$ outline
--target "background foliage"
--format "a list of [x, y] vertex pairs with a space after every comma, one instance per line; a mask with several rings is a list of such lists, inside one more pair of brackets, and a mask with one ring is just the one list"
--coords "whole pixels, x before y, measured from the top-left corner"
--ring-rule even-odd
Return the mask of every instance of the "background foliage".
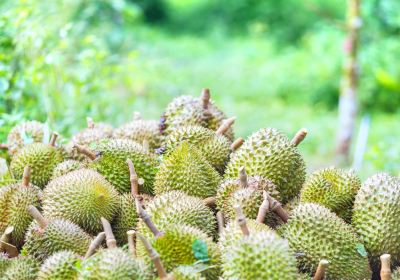
[[[5, 0], [0, 3], [0, 140], [5, 141], [7, 133], [12, 126], [24, 119], [36, 119], [44, 121], [67, 137], [85, 126], [85, 117], [90, 116], [97, 120], [105, 120], [116, 126], [129, 120], [134, 110], [141, 111], [145, 117], [158, 118], [166, 104], [178, 94], [198, 94], [202, 87], [210, 87], [217, 102], [228, 114], [238, 116], [236, 127], [239, 136], [246, 136], [261, 127], [274, 126], [291, 135], [300, 127], [308, 127], [311, 135], [301, 148], [312, 168], [333, 164], [332, 158], [336, 126], [336, 113], [342, 62], [342, 46], [345, 34], [343, 26], [346, 11], [345, 2], [333, 0], [273, 1], [238, 0], [229, 2], [218, 0], [101, 0], [95, 1], [73, 0], [48, 1], [32, 0]], [[400, 168], [398, 158], [400, 153], [398, 121], [400, 114], [400, 40], [400, 3], [395, 0], [364, 0], [362, 6], [364, 21], [360, 58], [360, 115], [371, 114], [370, 136], [361, 173], [367, 175], [378, 170], [386, 170], [396, 174]]]

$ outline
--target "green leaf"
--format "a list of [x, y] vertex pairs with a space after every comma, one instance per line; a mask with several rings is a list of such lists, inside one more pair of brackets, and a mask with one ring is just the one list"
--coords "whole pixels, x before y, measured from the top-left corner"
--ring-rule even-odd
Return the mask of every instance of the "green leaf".
[[210, 259], [208, 255], [208, 250], [207, 245], [203, 240], [199, 240], [197, 239], [193, 242], [192, 247], [192, 251], [196, 259], [202, 262], [208, 262]]
[[356, 245], [356, 249], [359, 254], [364, 257], [367, 257], [368, 254], [363, 244], [361, 243], [357, 243]]

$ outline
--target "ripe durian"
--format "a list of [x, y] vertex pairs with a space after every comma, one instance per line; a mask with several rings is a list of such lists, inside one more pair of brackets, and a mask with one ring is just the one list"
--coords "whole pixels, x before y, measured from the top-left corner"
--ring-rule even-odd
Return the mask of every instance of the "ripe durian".
[[164, 159], [160, 166], [159, 170], [156, 175], [154, 186], [155, 193], [158, 194], [173, 190], [180, 190], [190, 195], [205, 198], [215, 195], [219, 184], [221, 180], [219, 173], [209, 164], [195, 148], [190, 146], [186, 141], [180, 146], [178, 147], [167, 156]]
[[316, 171], [310, 175], [305, 182], [301, 190], [301, 202], [311, 202], [321, 204], [337, 214], [339, 216], [347, 221], [351, 220], [351, 209], [357, 192], [361, 186], [361, 181], [353, 171], [343, 170], [333, 167]]
[[53, 134], [49, 144], [39, 143], [33, 143], [28, 145], [21, 149], [18, 153], [14, 155], [11, 161], [10, 169], [15, 179], [22, 179], [23, 173], [25, 166], [30, 166], [32, 170], [31, 182], [38, 187], [43, 188], [48, 182], [51, 178], [54, 169], [58, 164], [64, 160], [62, 152], [59, 148], [55, 147], [55, 142], [58, 136], [55, 132]]
[[104, 177], [94, 170], [86, 169], [79, 169], [57, 178], [51, 180], [44, 190], [43, 195], [43, 204], [44, 216], [48, 218], [62, 218], [67, 219], [75, 223], [90, 233], [97, 233], [101, 228], [100, 217], [105, 217], [111, 220], [118, 208], [118, 193], [115, 189]]
[[25, 166], [22, 182], [0, 188], [0, 234], [9, 226], [13, 226], [13, 229], [9, 243], [13, 244], [18, 247], [22, 246], [24, 239], [25, 233], [31, 222], [32, 218], [27, 210], [28, 205], [40, 206], [40, 202], [41, 190], [37, 187], [29, 183], [31, 170], [29, 166]]
[[92, 238], [77, 225], [67, 220], [58, 218], [52, 219], [45, 219], [35, 207], [29, 205], [28, 210], [29, 212], [35, 220], [31, 225], [28, 230], [25, 237], [25, 242], [23, 250], [27, 255], [33, 256], [38, 259], [42, 260], [59, 251], [68, 250], [80, 255], [84, 255], [92, 240]]
[[306, 135], [306, 131], [302, 130], [296, 134], [295, 138], [291, 141], [284, 135], [275, 129], [270, 128], [266, 128], [253, 133], [235, 153], [233, 153], [226, 169], [225, 178], [237, 178], [237, 172], [240, 167], [244, 166], [249, 176], [260, 176], [270, 180], [276, 185], [281, 197], [282, 203], [286, 203], [298, 194], [305, 179], [305, 163], [302, 157], [299, 153], [296, 147]]
[[36, 280], [73, 280], [77, 279], [78, 274], [78, 270], [77, 266], [80, 261], [80, 256], [74, 252], [65, 250], [67, 251], [60, 251], [55, 253], [46, 259], [41, 266]]
[[371, 273], [366, 252], [362, 244], [351, 226], [347, 224], [334, 213], [328, 209], [321, 205], [312, 203], [305, 203], [299, 205], [293, 212], [287, 224], [283, 225], [280, 231], [283, 237], [287, 239], [292, 250], [297, 253], [299, 265], [302, 270], [314, 273], [321, 259], [326, 259], [329, 263], [329, 268], [326, 274], [326, 279], [346, 279], [350, 280], [367, 279], [371, 279]]
[[[231, 153], [230, 141], [223, 134], [225, 129], [221, 129], [216, 132], [210, 129], [205, 128], [201, 126], [186, 126], [175, 129], [167, 136], [164, 142], [164, 147], [167, 153], [174, 150], [177, 147], [186, 141], [198, 149], [199, 153], [215, 168], [222, 173]], [[233, 119], [229, 119], [229, 124], [233, 124]], [[227, 129], [227, 126], [222, 127]]]
[[159, 122], [155, 120], [142, 120], [140, 116], [137, 113], [134, 118], [131, 122], [125, 124], [118, 128], [114, 130], [113, 137], [119, 139], [128, 139], [140, 143], [147, 141], [150, 149], [155, 149], [160, 147], [161, 145], [162, 136], [159, 127]]
[[84, 168], [84, 164], [82, 162], [74, 160], [65, 160], [57, 165], [53, 171], [52, 178], [53, 179], [59, 177], [68, 173], [75, 170], [79, 169]]
[[89, 167], [95, 169], [100, 173], [121, 193], [128, 192], [130, 191], [129, 170], [125, 160], [131, 159], [135, 167], [135, 169], [139, 177], [144, 180], [144, 184], [140, 187], [140, 193], [153, 194], [153, 187], [154, 177], [159, 164], [155, 155], [150, 152], [141, 145], [133, 141], [125, 139], [112, 139], [110, 140], [106, 140], [93, 147], [93, 152], [78, 146], [79, 151], [86, 153], [93, 161], [89, 163]]
[[7, 146], [9, 154], [12, 155], [16, 154], [18, 151], [28, 144], [35, 143], [43, 143], [44, 141], [48, 141], [48, 139], [44, 139], [45, 135], [46, 126], [42, 123], [37, 121], [27, 121], [19, 124], [12, 128], [7, 137]]
[[35, 280], [37, 276], [39, 269], [40, 265], [38, 261], [35, 259], [31, 257], [18, 257], [17, 259], [13, 259], [11, 263], [2, 275], [2, 280]]
[[[161, 128], [164, 133], [168, 135], [174, 130], [183, 126], [194, 125], [199, 125], [215, 131], [220, 127], [222, 123], [226, 118], [225, 114], [217, 107], [213, 103], [210, 99], [210, 93], [208, 89], [203, 89], [201, 98], [197, 98], [183, 95], [176, 98], [170, 103], [169, 103], [161, 120]], [[232, 141], [234, 138], [232, 129], [230, 128], [223, 134]]]
[[386, 173], [378, 173], [369, 178], [363, 183], [356, 196], [353, 211], [353, 225], [370, 255], [376, 258], [385, 253], [391, 254], [394, 261], [400, 261], [400, 225], [399, 221], [400, 209], [400, 178], [392, 176]]
[[10, 259], [6, 253], [4, 253], [0, 252], [0, 275], [3, 275], [6, 270], [10, 265], [12, 261], [12, 259]]

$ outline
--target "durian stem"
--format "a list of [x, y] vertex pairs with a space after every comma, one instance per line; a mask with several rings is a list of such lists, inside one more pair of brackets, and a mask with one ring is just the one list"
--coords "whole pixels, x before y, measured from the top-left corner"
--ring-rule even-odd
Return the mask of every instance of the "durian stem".
[[232, 126], [236, 119], [236, 117], [232, 117], [223, 121], [223, 122], [220, 127], [219, 127], [215, 133], [218, 135], [222, 135], [226, 133], [231, 126]]
[[101, 217], [101, 220], [105, 234], [106, 238], [106, 243], [108, 248], [113, 249], [111, 248], [116, 248], [117, 246], [116, 240], [112, 231], [111, 225], [110, 224], [108, 220], [103, 217]]
[[248, 236], [250, 233], [248, 228], [247, 225], [246, 217], [245, 216], [240, 205], [235, 205], [234, 207], [236, 214], [236, 220], [242, 231], [243, 235]]
[[93, 255], [97, 250], [98, 249], [105, 238], [106, 237], [105, 232], [101, 232], [95, 237], [97, 238], [93, 239], [84, 257], [84, 259], [86, 259]]
[[141, 120], [142, 119], [141, 114], [140, 112], [136, 111], [134, 111], [132, 117], [133, 121]]
[[231, 147], [231, 152], [234, 152], [242, 146], [244, 142], [244, 139], [243, 138], [239, 138], [237, 139], [231, 144], [230, 149]]
[[45, 229], [47, 227], [48, 223], [48, 222], [35, 206], [31, 205], [29, 205], [27, 209], [30, 215], [36, 220], [38, 224], [41, 229]]
[[390, 280], [391, 278], [391, 255], [389, 254], [385, 254], [381, 256], [380, 255], [381, 265], [381, 270], [380, 272], [381, 280]]
[[256, 222], [263, 224], [265, 220], [265, 218], [268, 212], [269, 212], [270, 206], [269, 200], [267, 196], [265, 190], [263, 193], [264, 199], [260, 207], [257, 215]]
[[91, 117], [87, 117], [86, 119], [87, 123], [87, 127], [90, 129], [93, 129], [95, 125], [93, 119]]
[[157, 227], [156, 227], [151, 219], [150, 215], [143, 209], [142, 205], [138, 196], [135, 197], [136, 209], [139, 216], [144, 222], [154, 235], [157, 238], [163, 236], [163, 233], [159, 231]]
[[129, 230], [130, 231], [127, 231], [128, 246], [129, 252], [131, 252], [132, 255], [135, 259], [136, 257], [136, 253], [135, 240], [135, 236], [136, 232], [133, 230]]
[[291, 142], [294, 146], [298, 146], [305, 138], [307, 135], [308, 131], [304, 128], [303, 128], [299, 130], [296, 134], [291, 141]]
[[326, 260], [320, 260], [320, 261], [315, 274], [313, 278], [313, 280], [323, 280], [327, 269], [329, 264], [330, 263]]
[[[11, 239], [11, 235], [14, 230], [14, 227], [12, 226], [8, 226], [3, 233], [0, 238], [0, 241], [5, 243], [9, 243]], [[3, 252], [5, 250], [0, 242], [0, 251]]]
[[204, 199], [203, 198], [203, 202], [206, 206], [210, 207], [214, 207], [216, 204], [216, 198], [214, 197], [208, 197]]
[[225, 221], [223, 213], [220, 211], [218, 211], [216, 215], [218, 227], [218, 232], [220, 235], [224, 231]]
[[138, 177], [134, 167], [134, 165], [131, 159], [127, 159], [126, 163], [127, 162], [130, 174], [131, 193], [133, 196], [134, 197], [138, 195], [139, 195], [139, 190]]
[[3, 249], [8, 255], [11, 258], [17, 257], [19, 253], [18, 254], [18, 249], [13, 245], [6, 242], [0, 241], [0, 245]]
[[208, 109], [208, 105], [210, 100], [210, 90], [208, 88], [204, 88], [203, 90], [202, 88], [201, 97], [203, 109], [207, 110]]
[[8, 145], [4, 143], [0, 143], [0, 149], [7, 150], [8, 150]]
[[97, 156], [96, 155], [95, 153], [86, 147], [76, 144], [74, 144], [74, 148], [80, 153], [88, 157], [89, 159], [94, 160], [95, 160]]
[[139, 234], [137, 234], [137, 235], [143, 244], [147, 252], [154, 264], [154, 265], [156, 268], [158, 276], [161, 279], [167, 279], [168, 275], [161, 261], [160, 256], [157, 251], [153, 248], [149, 242], [143, 235]]
[[278, 201], [274, 198], [269, 195], [266, 191], [263, 191], [264, 200], [266, 200], [267, 198], [269, 205], [269, 209], [277, 214], [284, 223], [287, 223], [289, 217], [287, 213], [283, 208], [280, 202]]
[[50, 139], [49, 144], [51, 146], [55, 147], [56, 141], [59, 135], [57, 132], [53, 132]]
[[30, 180], [31, 168], [28, 164], [27, 166], [25, 166], [23, 173], [22, 181], [22, 185], [26, 187], [29, 187]]
[[248, 180], [246, 170], [245, 171], [245, 166], [241, 166], [239, 169], [239, 174], [240, 186], [243, 188], [247, 188], [248, 186]]

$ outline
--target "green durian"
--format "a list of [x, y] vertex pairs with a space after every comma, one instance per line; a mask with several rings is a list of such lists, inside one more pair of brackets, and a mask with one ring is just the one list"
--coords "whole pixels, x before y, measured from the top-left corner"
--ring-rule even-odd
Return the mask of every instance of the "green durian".
[[280, 231], [283, 237], [289, 241], [289, 245], [297, 255], [300, 268], [305, 272], [310, 272], [313, 276], [321, 258], [329, 261], [329, 268], [326, 273], [326, 279], [346, 279], [350, 280], [367, 279], [371, 279], [371, 273], [366, 252], [364, 247], [351, 226], [347, 224], [333, 212], [321, 205], [312, 203], [304, 203], [294, 209], [287, 224], [283, 225]]
[[115, 189], [104, 177], [94, 170], [86, 169], [79, 169], [56, 178], [49, 182], [43, 193], [43, 206], [44, 216], [50, 218], [62, 218], [67, 219], [75, 223], [91, 234], [95, 234], [102, 229], [100, 218], [103, 217], [112, 220], [118, 208], [118, 193]]
[[4, 273], [10, 265], [12, 263], [13, 259], [10, 259], [6, 253], [4, 253], [0, 252], [0, 275], [3, 275]]
[[203, 277], [200, 272], [190, 266], [180, 266], [176, 268], [173, 271], [168, 274], [168, 277], [175, 280], [205, 280], [207, 279]]
[[7, 143], [8, 151], [10, 155], [14, 155], [21, 149], [28, 144], [35, 143], [43, 143], [44, 141], [48, 141], [48, 139], [44, 139], [46, 127], [43, 123], [34, 120], [32, 121], [28, 121], [22, 122], [11, 129], [7, 137]]
[[184, 142], [181, 146], [178, 147], [167, 156], [164, 159], [160, 166], [159, 170], [156, 175], [154, 187], [155, 193], [158, 194], [173, 190], [181, 190], [189, 195], [204, 198], [215, 195], [221, 178], [217, 171], [208, 163], [194, 147], [190, 147], [188, 143]]
[[52, 178], [53, 179], [59, 177], [68, 173], [75, 170], [80, 169], [85, 167], [85, 166], [82, 162], [74, 160], [65, 160], [57, 165], [53, 171]]
[[226, 169], [225, 178], [237, 178], [238, 171], [240, 167], [244, 166], [249, 176], [260, 176], [270, 180], [276, 185], [281, 197], [281, 202], [285, 204], [287, 202], [298, 194], [305, 179], [305, 163], [298, 151], [295, 143], [291, 142], [288, 138], [277, 130], [272, 128], [266, 128], [253, 133], [235, 153], [231, 157]]
[[36, 280], [73, 280], [77, 279], [78, 273], [78, 266], [81, 260], [79, 255], [71, 251], [60, 251], [55, 253], [46, 259], [41, 266]]
[[351, 220], [351, 211], [355, 197], [361, 185], [361, 181], [355, 174], [353, 171], [343, 170], [333, 167], [316, 171], [310, 175], [305, 182], [301, 190], [301, 202], [309, 202], [318, 203], [326, 207], [334, 212], [339, 216], [347, 221]]
[[135, 201], [132, 195], [128, 193], [120, 195], [119, 200], [119, 206], [112, 224], [116, 240], [117, 240], [119, 245], [127, 244], [127, 236], [126, 232], [129, 230], [135, 230], [138, 222], [138, 214], [137, 214]]
[[4, 273], [1, 278], [3, 280], [35, 280], [37, 276], [39, 269], [40, 265], [38, 261], [33, 258], [29, 257], [18, 257], [17, 259], [13, 259], [13, 260]]

